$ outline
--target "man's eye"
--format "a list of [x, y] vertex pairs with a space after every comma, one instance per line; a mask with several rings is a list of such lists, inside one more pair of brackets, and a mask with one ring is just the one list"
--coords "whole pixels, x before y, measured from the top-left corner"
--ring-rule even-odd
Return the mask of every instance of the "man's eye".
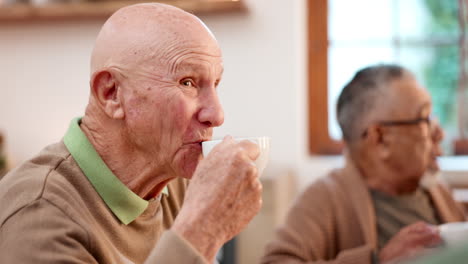
[[193, 81], [190, 79], [185, 79], [181, 81], [181, 84], [188, 87], [193, 87], [194, 85]]

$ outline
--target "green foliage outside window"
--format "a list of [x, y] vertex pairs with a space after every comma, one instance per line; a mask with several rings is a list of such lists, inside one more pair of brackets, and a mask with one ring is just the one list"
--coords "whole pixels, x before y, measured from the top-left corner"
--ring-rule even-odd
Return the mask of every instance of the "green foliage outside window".
[[426, 67], [424, 71], [424, 76], [427, 87], [432, 96], [434, 113], [439, 120], [442, 126], [444, 127], [449, 140], [457, 136], [457, 93], [459, 73], [459, 51], [458, 40], [460, 32], [458, 18], [458, 4], [457, 0], [425, 0], [430, 16], [430, 22], [427, 28], [429, 39], [435, 40], [434, 53], [431, 61]]

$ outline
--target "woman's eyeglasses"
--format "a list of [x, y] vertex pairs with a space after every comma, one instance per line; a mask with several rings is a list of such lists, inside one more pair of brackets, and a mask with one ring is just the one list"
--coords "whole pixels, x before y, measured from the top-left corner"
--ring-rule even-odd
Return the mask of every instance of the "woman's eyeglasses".
[[[385, 121], [381, 121], [375, 123], [382, 126], [403, 126], [416, 125], [422, 123], [427, 123], [430, 128], [431, 124], [431, 116], [426, 116], [428, 117], [424, 117], [408, 120], [399, 120]], [[363, 132], [362, 136], [363, 138], [367, 136], [367, 129]]]

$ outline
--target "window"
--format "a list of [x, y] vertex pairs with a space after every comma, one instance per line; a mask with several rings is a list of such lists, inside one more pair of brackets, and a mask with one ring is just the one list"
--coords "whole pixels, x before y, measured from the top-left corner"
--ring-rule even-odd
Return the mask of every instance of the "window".
[[[428, 88], [432, 96], [434, 113], [444, 128], [446, 136], [443, 144], [446, 154], [461, 153], [468, 150], [464, 145], [468, 140], [468, 115], [467, 52], [466, 27], [468, 19], [466, 0], [356, 0], [352, 1], [340, 0], [309, 0], [309, 123], [310, 149], [312, 153], [325, 154], [338, 154], [341, 149], [341, 133], [335, 117], [335, 102], [342, 88], [358, 69], [375, 63], [398, 63], [408, 68], [415, 73], [419, 81]], [[459, 144], [454, 148], [454, 141]]]

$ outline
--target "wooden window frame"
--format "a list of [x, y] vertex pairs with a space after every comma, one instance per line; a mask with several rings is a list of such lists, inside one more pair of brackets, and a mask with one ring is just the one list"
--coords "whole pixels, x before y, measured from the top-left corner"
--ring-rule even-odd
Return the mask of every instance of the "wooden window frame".
[[308, 101], [309, 123], [309, 149], [312, 154], [333, 155], [341, 154], [343, 147], [343, 142], [335, 140], [330, 137], [328, 119], [328, 0], [308, 0], [308, 13], [307, 17], [308, 27], [308, 80]]

